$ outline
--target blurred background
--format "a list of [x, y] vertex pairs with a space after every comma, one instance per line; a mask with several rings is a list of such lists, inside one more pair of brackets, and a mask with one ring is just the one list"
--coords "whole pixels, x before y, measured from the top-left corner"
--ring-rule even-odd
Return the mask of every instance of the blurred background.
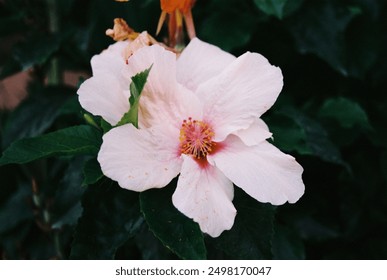
[[[247, 51], [262, 53], [273, 64], [281, 68], [284, 76], [284, 88], [275, 106], [263, 116], [273, 133], [274, 144], [282, 150], [293, 155], [304, 168], [305, 195], [296, 204], [277, 207], [274, 220], [269, 254], [233, 254], [219, 250], [220, 245], [206, 239], [208, 258], [337, 259], [387, 259], [387, 16], [387, 2], [382, 0], [198, 0], [192, 11], [198, 37], [238, 56]], [[91, 75], [90, 59], [114, 42], [105, 35], [105, 30], [112, 27], [114, 18], [124, 18], [132, 28], [139, 32], [146, 30], [154, 37], [160, 13], [159, 0], [131, 0], [125, 4], [107, 0], [0, 0], [0, 142], [2, 151], [18, 139], [36, 136], [69, 126], [84, 123], [83, 112], [77, 101], [76, 91], [80, 83]], [[8, 165], [0, 167], [0, 259], [65, 259], [69, 257], [78, 220], [89, 201], [80, 202], [86, 187], [82, 186], [79, 160], [62, 158], [43, 160], [24, 165]], [[146, 259], [177, 258], [146, 232], [147, 243], [138, 237], [120, 243], [112, 255], [103, 255], [99, 258], [142, 258]], [[165, 27], [157, 38], [161, 42], [167, 33]], [[253, 241], [260, 236], [251, 236]], [[88, 258], [98, 258], [91, 254]]]

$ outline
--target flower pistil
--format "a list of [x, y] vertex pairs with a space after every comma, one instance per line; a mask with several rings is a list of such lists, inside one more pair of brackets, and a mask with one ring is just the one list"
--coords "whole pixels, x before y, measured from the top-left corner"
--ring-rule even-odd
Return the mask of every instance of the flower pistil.
[[182, 154], [192, 155], [194, 158], [198, 159], [205, 158], [212, 150], [215, 144], [212, 140], [214, 136], [213, 130], [209, 124], [203, 121], [196, 120], [192, 120], [192, 118], [188, 118], [188, 120], [184, 120], [181, 127], [179, 141], [180, 139], [180, 150]]

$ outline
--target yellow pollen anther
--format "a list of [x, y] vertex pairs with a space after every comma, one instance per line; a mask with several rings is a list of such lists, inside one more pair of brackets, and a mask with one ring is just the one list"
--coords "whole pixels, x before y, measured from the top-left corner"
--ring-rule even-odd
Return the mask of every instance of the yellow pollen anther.
[[206, 157], [208, 153], [212, 151], [212, 148], [215, 144], [212, 140], [214, 133], [211, 127], [205, 122], [196, 120], [192, 120], [192, 118], [188, 118], [188, 120], [183, 120], [182, 126], [181, 126], [179, 139], [180, 141], [180, 147], [181, 153], [189, 155], [193, 155], [195, 158], [200, 159]]

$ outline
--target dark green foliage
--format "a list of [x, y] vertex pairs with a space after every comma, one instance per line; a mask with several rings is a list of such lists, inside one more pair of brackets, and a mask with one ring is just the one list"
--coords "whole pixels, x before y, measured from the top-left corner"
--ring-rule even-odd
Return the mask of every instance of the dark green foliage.
[[263, 12], [268, 15], [272, 15], [275, 16], [280, 19], [290, 14], [299, 8], [303, 1], [304, 0], [254, 0], [255, 5]]
[[141, 206], [141, 210], [149, 226], [149, 228], [160, 241], [168, 248], [178, 256], [183, 259], [206, 259], [206, 250], [204, 244], [203, 235], [197, 224], [178, 211], [172, 204], [173, 187], [169, 186], [161, 190], [151, 190], [141, 193], [140, 198]]
[[90, 186], [83, 197], [82, 201], [83, 213], [77, 224], [71, 251], [70, 258], [75, 259], [113, 259], [118, 248], [122, 245], [140, 229], [143, 219], [139, 209], [138, 194], [121, 189], [116, 184], [106, 180], [101, 184]]
[[[32, 218], [33, 214], [27, 202], [29, 197], [31, 197], [31, 191], [28, 187], [24, 185], [20, 185], [16, 191], [12, 193], [12, 194], [2, 206], [0, 214], [0, 235], [16, 227], [22, 223]], [[14, 217], [11, 220], [10, 217]]]
[[[176, 178], [165, 188], [137, 193], [123, 189], [103, 175], [97, 157], [103, 134], [113, 128], [105, 120], [90, 115], [80, 107], [75, 88], [63, 84], [63, 72], [90, 73], [90, 59], [114, 41], [104, 35], [106, 29], [113, 27], [113, 18], [122, 17], [137, 31], [147, 30], [153, 36], [160, 13], [158, 0], [132, 0], [126, 3], [102, 0], [56, 0], [58, 27], [51, 27], [46, 1], [0, 0], [0, 81], [20, 71], [29, 70], [31, 78], [28, 88], [28, 97], [12, 111], [0, 110], [0, 257], [7, 259], [207, 259], [387, 259], [387, 31], [387, 3], [383, 0], [309, 0], [197, 0], [193, 12], [198, 37], [238, 56], [246, 51], [259, 52], [283, 71], [284, 87], [276, 103], [263, 117], [273, 134], [272, 143], [285, 152], [293, 155], [304, 168], [303, 179], [307, 190], [299, 202], [275, 207], [257, 202], [237, 187], [233, 202], [238, 212], [232, 229], [215, 239], [203, 234], [195, 222], [181, 214], [172, 204], [171, 198], [176, 184]], [[137, 104], [148, 73], [133, 77], [131, 88], [131, 109], [122, 123], [137, 123]], [[46, 80], [52, 72], [53, 62], [59, 64], [59, 81]], [[167, 32], [165, 26], [157, 39], [162, 41]], [[0, 82], [0, 97], [2, 101], [3, 86]]]
[[274, 229], [274, 235], [272, 243], [272, 250], [274, 259], [283, 259], [287, 260], [290, 259], [305, 259], [305, 252], [304, 245], [300, 236], [294, 231], [290, 229], [280, 225], [276, 225]]
[[83, 170], [84, 180], [82, 184], [85, 186], [94, 184], [100, 180], [103, 176], [100, 166], [97, 160], [95, 159], [90, 159], [90, 160], [86, 162], [83, 168]]
[[259, 203], [238, 188], [236, 188], [234, 202], [238, 211], [234, 225], [231, 230], [225, 232], [218, 238], [213, 241], [216, 247], [225, 252], [230, 258], [237, 259], [272, 259], [272, 254], [271, 250], [273, 234], [274, 234], [273, 225], [275, 211], [275, 207], [271, 205]]
[[65, 175], [61, 180], [59, 185], [55, 193], [54, 199], [54, 203], [52, 208], [53, 218], [53, 222], [52, 227], [55, 229], [60, 229], [67, 225], [72, 226], [76, 224], [78, 219], [82, 213], [82, 208], [80, 200], [85, 190], [81, 185], [83, 179], [82, 166], [87, 165], [88, 161], [85, 163], [85, 159], [77, 157], [73, 159], [70, 163], [69, 167], [65, 171]]
[[359, 104], [351, 100], [341, 97], [326, 100], [321, 108], [319, 112], [319, 116], [334, 120], [339, 123], [341, 127], [346, 128], [351, 128], [355, 127], [361, 129], [371, 129], [366, 112], [364, 110]]
[[95, 155], [98, 151], [101, 141], [101, 135], [98, 130], [90, 126], [82, 125], [67, 128], [32, 138], [27, 138], [21, 139], [15, 142], [8, 148], [4, 152], [0, 160], [0, 165], [15, 163], [21, 164], [51, 156], [70, 155], [81, 155], [88, 154]]
[[[67, 109], [66, 109], [72, 100], [73, 88], [53, 87], [42, 88], [34, 88], [31, 90], [37, 93], [33, 94], [11, 113], [8, 119], [4, 130], [3, 139], [3, 147], [6, 148], [14, 141], [28, 137], [33, 137], [41, 134], [51, 127], [54, 121], [61, 115], [69, 113]], [[23, 130], [19, 128], [23, 126]]]

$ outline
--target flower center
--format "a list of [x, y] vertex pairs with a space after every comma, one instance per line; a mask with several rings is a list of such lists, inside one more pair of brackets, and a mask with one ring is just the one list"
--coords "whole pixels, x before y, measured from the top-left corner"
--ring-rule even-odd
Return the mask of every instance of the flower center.
[[188, 120], [184, 120], [181, 127], [180, 132], [180, 147], [181, 153], [193, 156], [198, 159], [206, 157], [208, 153], [212, 152], [212, 148], [215, 144], [212, 140], [214, 133], [211, 127], [205, 122], [196, 120], [192, 120], [192, 118], [188, 118]]

